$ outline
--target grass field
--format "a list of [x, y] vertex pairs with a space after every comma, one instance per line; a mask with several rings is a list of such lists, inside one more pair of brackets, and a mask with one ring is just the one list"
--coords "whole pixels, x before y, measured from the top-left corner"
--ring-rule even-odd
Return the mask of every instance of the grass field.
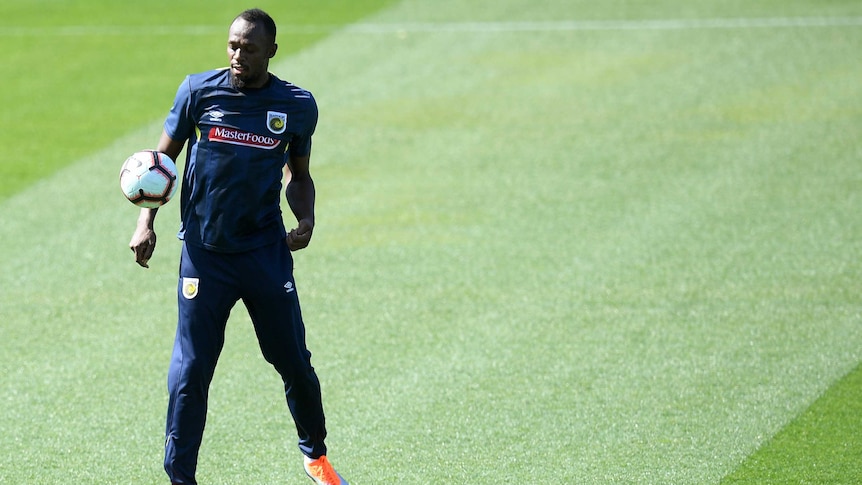
[[[309, 248], [297, 254], [297, 279], [316, 367], [322, 380], [332, 459], [352, 483], [862, 484], [862, 228], [858, 212], [862, 202], [862, 5], [853, 1], [633, 1], [497, 0], [380, 2], [259, 2], [283, 27], [274, 72], [315, 92], [321, 111], [312, 164], [318, 191], [316, 236]], [[132, 4], [102, 1], [7, 2], [0, 5], [0, 40], [10, 48], [0, 123], [0, 377], [5, 392], [0, 410], [0, 484], [165, 483], [161, 469], [166, 371], [174, 333], [178, 206], [168, 205], [157, 219], [159, 246], [148, 271], [137, 268], [127, 247], [138, 211], [122, 199], [115, 177], [127, 154], [155, 144], [176, 86], [185, 73], [224, 65], [224, 34], [237, 5], [218, 1], [205, 11], [185, 0]], [[260, 356], [248, 318], [238, 305], [228, 328], [228, 340], [212, 387], [209, 420], [197, 476], [202, 484], [306, 483], [278, 378]]]

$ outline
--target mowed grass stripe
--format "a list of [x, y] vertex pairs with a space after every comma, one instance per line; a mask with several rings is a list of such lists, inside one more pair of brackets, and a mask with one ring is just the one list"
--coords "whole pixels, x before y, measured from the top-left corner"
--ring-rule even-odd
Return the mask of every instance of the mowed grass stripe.
[[835, 484], [862, 483], [862, 470], [859, 466], [859, 458], [862, 454], [862, 441], [859, 437], [859, 431], [862, 427], [862, 366], [858, 366], [833, 385], [803, 413], [786, 426], [763, 446], [745, 460], [739, 468], [722, 480], [721, 484], [759, 484], [766, 485], [792, 483]]

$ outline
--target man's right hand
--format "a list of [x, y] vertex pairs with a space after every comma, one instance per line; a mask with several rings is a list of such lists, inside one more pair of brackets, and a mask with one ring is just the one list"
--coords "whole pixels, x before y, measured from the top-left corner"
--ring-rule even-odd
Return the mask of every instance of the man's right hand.
[[156, 243], [156, 235], [154, 231], [146, 227], [140, 227], [135, 231], [129, 244], [130, 248], [135, 255], [136, 262], [144, 268], [148, 268], [148, 262], [154, 251]]
[[138, 222], [137, 227], [129, 243], [129, 247], [135, 255], [136, 262], [144, 268], [148, 268], [148, 262], [154, 252], [156, 244], [156, 234], [153, 228], [153, 223], [157, 210], [155, 209], [142, 209]]

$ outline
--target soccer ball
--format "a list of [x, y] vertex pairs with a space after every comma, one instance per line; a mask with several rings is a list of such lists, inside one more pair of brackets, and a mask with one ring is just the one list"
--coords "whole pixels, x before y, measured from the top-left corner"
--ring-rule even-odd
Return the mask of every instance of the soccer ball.
[[153, 150], [145, 150], [134, 153], [123, 163], [119, 176], [120, 186], [125, 197], [136, 206], [144, 208], [156, 208], [168, 202], [175, 193], [177, 186], [177, 169], [173, 160], [163, 153]]

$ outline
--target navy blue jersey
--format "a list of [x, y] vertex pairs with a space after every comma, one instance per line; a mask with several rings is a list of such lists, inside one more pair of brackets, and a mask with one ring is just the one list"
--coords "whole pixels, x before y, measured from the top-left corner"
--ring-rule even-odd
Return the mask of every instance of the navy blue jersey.
[[317, 121], [317, 106], [311, 93], [271, 75], [268, 84], [259, 89], [237, 89], [231, 86], [229, 69], [220, 69], [188, 76], [179, 87], [173, 106], [164, 125], [166, 133], [175, 141], [188, 140], [187, 154], [181, 197], [181, 226], [178, 237], [190, 244], [221, 252], [239, 252], [257, 248], [284, 238], [286, 233], [280, 208], [283, 174], [287, 154], [300, 157], [310, 154], [312, 137]]

